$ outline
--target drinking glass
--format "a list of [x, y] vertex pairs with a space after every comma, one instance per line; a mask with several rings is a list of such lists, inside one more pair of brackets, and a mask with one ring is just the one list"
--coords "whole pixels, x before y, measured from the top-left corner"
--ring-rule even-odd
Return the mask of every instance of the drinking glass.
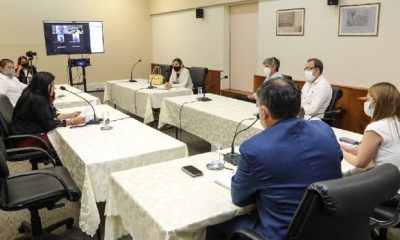
[[110, 124], [109, 113], [110, 112], [106, 111], [102, 113], [103, 121], [103, 127], [102, 125], [101, 130], [109, 130], [113, 128]]

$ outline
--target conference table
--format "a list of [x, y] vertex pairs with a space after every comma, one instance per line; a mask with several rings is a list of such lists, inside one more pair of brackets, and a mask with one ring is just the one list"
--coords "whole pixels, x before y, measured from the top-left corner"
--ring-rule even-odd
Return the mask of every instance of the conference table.
[[[105, 213], [106, 215], [105, 240], [117, 239], [124, 234], [130, 233], [133, 239], [139, 240], [150, 239], [155, 240], [182, 239], [195, 240], [204, 238], [204, 231], [207, 226], [215, 224], [249, 212], [252, 206], [243, 208], [235, 206], [231, 200], [230, 191], [213, 182], [223, 171], [232, 174], [231, 170], [212, 171], [205, 168], [208, 162], [219, 157], [215, 151], [144, 167], [115, 173], [111, 175], [109, 192], [107, 200]], [[192, 165], [201, 170], [204, 176], [193, 178], [183, 172], [181, 168], [186, 165]], [[226, 163], [226, 166], [233, 167]]]
[[[159, 120], [159, 128], [166, 124], [169, 124], [186, 131], [203, 139], [214, 145], [218, 145], [224, 148], [231, 146], [235, 133], [236, 128], [239, 126], [239, 130], [247, 128], [252, 124], [258, 111], [256, 104], [218, 95], [210, 94], [205, 95], [212, 100], [205, 103], [197, 100], [198, 95], [184, 96], [164, 99], [161, 105], [161, 110]], [[234, 146], [237, 146], [247, 139], [263, 130], [263, 128], [259, 121], [258, 121], [247, 130], [241, 133], [236, 137]], [[336, 128], [332, 128], [337, 138], [344, 137], [348, 137], [361, 142], [362, 135], [357, 133]], [[350, 164], [344, 161], [342, 163], [343, 175], [349, 175], [365, 170], [356, 168]], [[239, 125], [240, 122], [245, 119], [250, 119], [244, 121]]]
[[[208, 170], [205, 165], [214, 160], [221, 159], [219, 154], [215, 152], [210, 152], [189, 157], [114, 173], [111, 174], [109, 192], [105, 211], [106, 217], [105, 236], [106, 240], [118, 239], [122, 235], [130, 234], [136, 240], [148, 239], [157, 240], [175, 240], [179, 239], [196, 240], [204, 239], [206, 227], [226, 221], [235, 217], [250, 212], [253, 206], [239, 207], [233, 204], [229, 190], [219, 185], [215, 181], [222, 178], [229, 179], [235, 167], [225, 162], [226, 169], [218, 171]], [[201, 170], [204, 175], [199, 177], [193, 178], [183, 172], [181, 168], [187, 165], [192, 165]], [[338, 136], [346, 136], [359, 140], [361, 135], [338, 129], [333, 129]], [[350, 171], [354, 174], [355, 167], [342, 160], [342, 174], [347, 175]], [[226, 185], [230, 185], [228, 180]]]
[[[158, 127], [160, 128], [166, 124], [169, 124], [186, 131], [203, 139], [212, 144], [219, 145], [223, 147], [230, 147], [237, 127], [240, 121], [248, 118], [239, 126], [239, 130], [246, 128], [255, 120], [255, 114], [259, 112], [256, 104], [235, 99], [213, 94], [205, 94], [212, 101], [203, 102], [197, 100], [198, 95], [183, 96], [171, 98], [166, 98], [162, 101]], [[259, 121], [257, 121], [254, 126], [238, 135], [235, 141], [235, 145], [239, 145], [245, 140], [259, 132], [263, 129]]]
[[[100, 218], [96, 203], [105, 201], [109, 187], [109, 177], [111, 173], [184, 157], [188, 155], [187, 145], [122, 113], [108, 105], [95, 105], [96, 114], [101, 116], [103, 112], [108, 112], [110, 117], [110, 124], [113, 128], [110, 130], [101, 130], [102, 125], [90, 125], [72, 128], [68, 127], [61, 127], [49, 132], [48, 136], [62, 163], [68, 170], [75, 182], [82, 192], [79, 226], [86, 233], [90, 235], [94, 235], [100, 223]], [[75, 108], [62, 109], [61, 112], [70, 112], [83, 109], [83, 107]], [[86, 115], [92, 115], [89, 111]]]
[[104, 102], [113, 103], [121, 108], [142, 118], [144, 123], [149, 123], [154, 121], [153, 109], [159, 109], [164, 98], [187, 95], [191, 95], [193, 90], [186, 88], [172, 88], [168, 90], [162, 85], [154, 85], [155, 88], [149, 89], [149, 84], [147, 80], [143, 79], [136, 79], [137, 82], [130, 82], [127, 80], [114, 80], [106, 81], [104, 93]]
[[[53, 104], [57, 109], [69, 108], [73, 107], [86, 106], [89, 104], [86, 101], [79, 97], [69, 92], [72, 92], [82, 97], [87, 100], [93, 105], [97, 105], [101, 104], [100, 100], [96, 97], [81, 90], [66, 84], [57, 84], [55, 87], [56, 98]], [[62, 85], [63, 86], [69, 91], [64, 91], [60, 89]]]

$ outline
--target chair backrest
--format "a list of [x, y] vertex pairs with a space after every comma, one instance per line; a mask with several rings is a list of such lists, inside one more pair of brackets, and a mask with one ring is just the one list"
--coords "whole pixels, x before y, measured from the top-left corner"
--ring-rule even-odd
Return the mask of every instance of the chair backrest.
[[10, 135], [10, 129], [13, 116], [14, 107], [7, 96], [2, 94], [0, 94], [0, 127], [1, 137], [5, 137]]
[[193, 85], [193, 92], [197, 94], [197, 90], [200, 86], [205, 92], [205, 80], [207, 76], [208, 72], [208, 68], [198, 67], [191, 67], [189, 70]]
[[288, 75], [282, 74], [283, 77], [289, 80], [293, 81], [292, 76]]
[[160, 69], [164, 79], [164, 82], [168, 82], [171, 75], [171, 72], [172, 66], [167, 64], [159, 64]]
[[6, 148], [4, 144], [3, 138], [0, 138], [0, 185], [3, 178], [4, 179], [8, 177], [9, 175], [9, 171], [7, 163], [7, 157]]
[[384, 164], [369, 171], [352, 176], [333, 180], [320, 182], [312, 184], [307, 190], [300, 205], [295, 214], [292, 222], [289, 227], [286, 240], [315, 240], [319, 239], [330, 240], [366, 240], [370, 239], [369, 217], [373, 209], [381, 203], [391, 198], [397, 192], [400, 187], [400, 173], [397, 167], [391, 164]]
[[[333, 86], [332, 87], [332, 97], [330, 102], [325, 112], [331, 111], [335, 109], [337, 103], [342, 96], [343, 94], [342, 90], [340, 88]], [[329, 115], [331, 114], [326, 114]], [[324, 116], [327, 117], [329, 116]]]

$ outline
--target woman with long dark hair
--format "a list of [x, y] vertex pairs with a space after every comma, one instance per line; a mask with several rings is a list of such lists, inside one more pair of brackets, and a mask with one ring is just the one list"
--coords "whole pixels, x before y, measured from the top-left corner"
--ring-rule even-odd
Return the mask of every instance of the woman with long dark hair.
[[[54, 75], [48, 72], [39, 72], [32, 78], [31, 82], [23, 91], [14, 109], [13, 118], [11, 128], [13, 134], [42, 134], [43, 132], [42, 138], [49, 143], [50, 143], [45, 133], [57, 127], [80, 124], [84, 122], [85, 118], [83, 116], [79, 116], [80, 112], [75, 112], [67, 114], [63, 114], [57, 113], [57, 111], [52, 104], [51, 96], [54, 96]], [[21, 145], [29, 145], [26, 141]]]

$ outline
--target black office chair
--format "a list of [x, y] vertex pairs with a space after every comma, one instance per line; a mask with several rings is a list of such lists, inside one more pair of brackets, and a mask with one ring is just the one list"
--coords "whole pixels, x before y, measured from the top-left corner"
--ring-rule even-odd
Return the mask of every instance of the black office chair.
[[169, 79], [171, 75], [172, 66], [171, 65], [163, 64], [159, 64], [160, 69], [164, 79], [164, 83], [169, 81]]
[[[56, 203], [64, 198], [74, 202], [80, 199], [81, 193], [65, 168], [60, 166], [38, 170], [29, 171], [10, 176], [8, 167], [6, 161], [8, 158], [3, 140], [0, 140], [0, 209], [7, 211], [15, 211], [23, 209], [28, 209], [31, 217], [31, 224], [24, 221], [17, 231], [31, 235], [25, 239], [67, 239], [50, 234], [51, 231], [64, 225], [68, 228], [72, 228], [74, 222], [73, 218], [68, 218], [44, 228], [43, 229], [39, 213], [39, 209], [46, 208], [49, 210], [64, 206], [64, 204]], [[48, 155], [53, 162], [55, 161]]]
[[[33, 139], [41, 145], [44, 150], [57, 160], [58, 165], [59, 164], [59, 160], [57, 155], [53, 149], [42, 139], [38, 136], [29, 134], [17, 135], [13, 135], [11, 132], [11, 125], [13, 114], [14, 108], [9, 99], [6, 95], [0, 94], [0, 136], [3, 138], [7, 148], [14, 148], [16, 142], [26, 138]], [[40, 151], [32, 150], [33, 151], [15, 152], [9, 152], [9, 161], [13, 161], [30, 160], [32, 166], [32, 170], [38, 169], [38, 163], [49, 163], [44, 154]]]
[[332, 87], [332, 97], [330, 102], [326, 110], [325, 111], [324, 117], [321, 120], [328, 124], [328, 125], [333, 126], [334, 120], [335, 120], [334, 117], [335, 113], [330, 112], [334, 110], [335, 110], [337, 102], [338, 102], [343, 95], [343, 93], [341, 89], [337, 87], [333, 86]]
[[293, 81], [292, 76], [288, 75], [282, 74], [283, 77], [289, 80]]
[[[318, 182], [309, 186], [300, 204], [288, 229], [286, 240], [366, 240], [370, 239], [370, 216], [373, 209], [383, 202], [391, 198], [397, 191], [400, 187], [400, 173], [397, 167], [391, 164], [384, 164], [369, 171], [348, 177], [327, 181]], [[250, 239], [259, 240], [263, 240], [268, 239], [248, 229], [241, 229], [232, 233], [230, 239], [235, 239], [244, 236]]]
[[208, 68], [198, 67], [191, 67], [189, 70], [193, 85], [193, 93], [196, 94], [197, 94], [199, 86], [200, 87], [201, 87], [204, 93], [206, 91], [205, 86], [205, 82], [208, 72]]
[[[386, 240], [387, 238], [387, 234], [388, 228], [400, 228], [400, 201], [397, 201], [397, 203], [392, 202], [390, 203], [385, 203], [380, 205], [374, 209], [371, 215], [370, 219], [370, 223], [371, 227], [379, 233], [377, 237], [377, 239], [382, 240]], [[374, 230], [373, 233], [377, 233]]]

